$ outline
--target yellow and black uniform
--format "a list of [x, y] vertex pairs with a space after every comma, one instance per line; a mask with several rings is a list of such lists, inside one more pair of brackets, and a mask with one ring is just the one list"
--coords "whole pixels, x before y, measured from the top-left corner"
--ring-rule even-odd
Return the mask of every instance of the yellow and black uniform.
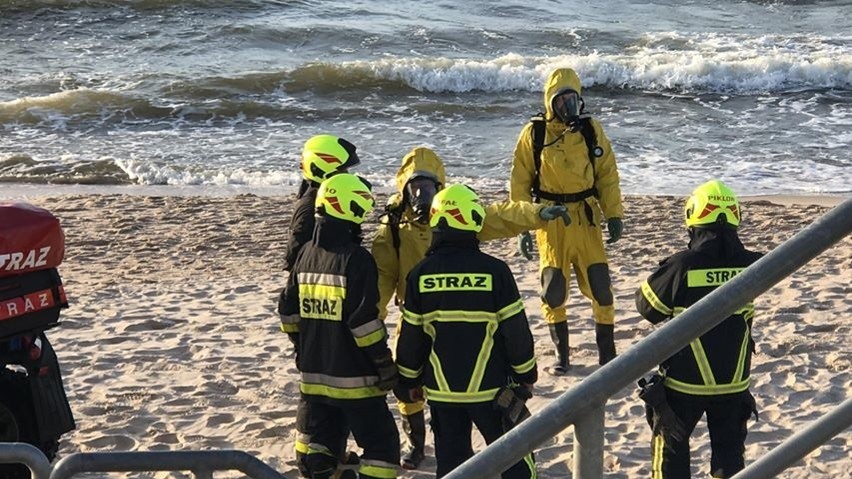
[[[291, 271], [303, 246], [311, 240], [314, 230], [317, 193], [321, 182], [325, 179], [359, 164], [356, 148], [352, 143], [332, 135], [321, 134], [312, 137], [304, 144], [301, 156], [300, 167], [303, 178], [297, 193], [297, 198], [290, 221], [288, 240], [285, 248], [284, 271]], [[307, 472], [303, 466], [303, 458], [307, 451], [310, 438], [306, 431], [308, 418], [310, 417], [310, 405], [301, 399], [297, 409], [296, 429], [297, 435], [294, 447], [301, 474], [307, 478]], [[345, 471], [341, 479], [350, 479], [351, 473]], [[343, 438], [341, 447], [345, 447], [347, 438]]]
[[[394, 478], [399, 460], [399, 437], [393, 418], [387, 406], [386, 395], [396, 372], [387, 343], [387, 335], [383, 322], [378, 319], [377, 270], [372, 256], [360, 244], [360, 229], [355, 225], [324, 213], [316, 219], [317, 223], [312, 241], [303, 247], [280, 298], [278, 307], [283, 330], [294, 337], [297, 348], [297, 366], [300, 372], [300, 388], [302, 399], [310, 405], [306, 431], [310, 441], [304, 460], [311, 477], [331, 477], [345, 451], [340, 449], [351, 431], [363, 452], [359, 470], [360, 477]], [[317, 206], [325, 198], [325, 204], [340, 208], [343, 202], [334, 197], [324, 198], [322, 185], [318, 194]]]
[[[404, 201], [406, 187], [411, 179], [423, 175], [430, 175], [442, 187], [446, 182], [444, 164], [440, 157], [429, 148], [416, 147], [404, 157], [396, 177], [398, 193], [391, 198], [388, 209], [390, 213], [383, 217], [373, 242], [372, 249], [379, 271], [379, 309], [382, 320], [387, 317], [389, 305], [394, 296], [400, 301], [405, 298], [406, 286], [405, 281], [410, 271], [424, 258], [432, 240], [432, 232], [428, 222], [418, 222], [411, 206]], [[543, 206], [527, 202], [500, 202], [485, 207], [486, 214], [482, 230], [477, 234], [480, 241], [512, 237], [524, 231], [541, 228], [546, 223], [538, 215]], [[403, 467], [415, 469], [423, 456], [425, 437], [424, 401], [409, 403], [399, 401], [399, 407], [405, 431], [411, 448], [403, 459]]]
[[[428, 256], [408, 274], [401, 331], [397, 344], [396, 355], [401, 377], [400, 384], [412, 388], [422, 385], [430, 405], [437, 462], [437, 477], [442, 477], [473, 455], [471, 443], [471, 425], [475, 424], [488, 444], [505, 434], [502, 415], [493, 405], [495, 395], [512, 380], [521, 384], [533, 384], [538, 377], [532, 337], [518, 289], [511, 272], [505, 263], [480, 251], [475, 233], [444, 227], [433, 232], [433, 243]], [[535, 466], [531, 454], [504, 473], [503, 478], [535, 478]]]
[[572, 69], [556, 69], [549, 77], [544, 88], [545, 120], [539, 167], [536, 168], [533, 143], [533, 123], [528, 123], [521, 131], [514, 152], [510, 186], [510, 198], [514, 201], [539, 201], [545, 204], [565, 204], [573, 222], [567, 228], [552, 222], [536, 232], [540, 261], [543, 313], [546, 322], [552, 326], [551, 330], [563, 368], [567, 366], [568, 349], [566, 305], [569, 282], [573, 269], [580, 291], [591, 300], [601, 365], [616, 356], [613, 338], [614, 304], [607, 258], [602, 239], [602, 222], [623, 218], [619, 175], [612, 147], [599, 122], [588, 118], [596, 141], [593, 154], [582, 131], [572, 131], [553, 111], [553, 101], [561, 92], [572, 91], [581, 94], [580, 79]]
[[[653, 456], [652, 478], [690, 478], [689, 436], [702, 415], [706, 413], [712, 448], [711, 473], [716, 478], [730, 477], [743, 468], [747, 420], [755, 409], [754, 401], [749, 392], [751, 358], [754, 346], [751, 334], [754, 306], [750, 303], [661, 364], [667, 403], [684, 427], [685, 437], [680, 440], [656, 433], [652, 443]], [[734, 229], [722, 226], [713, 228], [696, 227], [690, 229], [691, 240], [688, 249], [663, 260], [658, 268], [636, 292], [636, 306], [642, 317], [655, 324], [676, 316], [759, 259], [761, 255], [745, 249]]]

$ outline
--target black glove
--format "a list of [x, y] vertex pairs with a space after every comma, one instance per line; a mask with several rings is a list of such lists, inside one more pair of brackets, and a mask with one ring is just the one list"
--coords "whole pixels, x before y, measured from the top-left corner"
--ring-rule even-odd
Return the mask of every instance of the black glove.
[[398, 384], [399, 376], [397, 365], [393, 361], [389, 353], [388, 355], [375, 363], [378, 377], [377, 387], [384, 391], [391, 391]]
[[424, 396], [422, 386], [418, 386], [414, 387], [400, 383], [398, 383], [393, 389], [393, 394], [399, 402], [406, 403], [414, 403], [423, 400]]
[[552, 205], [543, 207], [539, 212], [539, 216], [542, 220], [549, 221], [554, 220], [558, 218], [562, 219], [565, 226], [571, 225], [571, 219], [569, 215], [565, 206], [561, 205]]
[[617, 217], [607, 219], [607, 227], [609, 238], [606, 242], [609, 244], [615, 243], [617, 241], [621, 238], [624, 228], [622, 219]]
[[533, 240], [531, 234], [528, 232], [522, 232], [518, 237], [518, 250], [523, 257], [531, 261], [533, 258], [532, 254], [533, 246]]
[[509, 430], [530, 416], [530, 412], [524, 403], [532, 397], [531, 389], [523, 385], [511, 385], [500, 389], [494, 399], [494, 408], [501, 412], [503, 425], [505, 430]]
[[640, 388], [639, 395], [642, 400], [646, 403], [646, 412], [648, 421], [652, 429], [654, 435], [662, 434], [667, 443], [669, 440], [682, 441], [687, 438], [685, 427], [682, 422], [667, 403], [666, 395], [663, 376], [656, 374], [649, 381], [644, 378], [640, 379], [638, 383]]

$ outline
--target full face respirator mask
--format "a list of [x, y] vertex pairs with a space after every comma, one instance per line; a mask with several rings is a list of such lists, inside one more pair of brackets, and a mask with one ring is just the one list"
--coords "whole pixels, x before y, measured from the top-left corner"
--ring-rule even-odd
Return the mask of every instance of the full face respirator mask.
[[406, 183], [405, 190], [405, 197], [414, 214], [414, 221], [423, 224], [428, 224], [431, 205], [432, 201], [438, 190], [438, 184], [437, 180], [433, 175], [423, 174], [416, 174]]
[[580, 124], [580, 115], [582, 108], [582, 99], [578, 93], [573, 90], [566, 89], [554, 96], [552, 102], [552, 109], [557, 118], [565, 124], [571, 132], [575, 132], [579, 130]]

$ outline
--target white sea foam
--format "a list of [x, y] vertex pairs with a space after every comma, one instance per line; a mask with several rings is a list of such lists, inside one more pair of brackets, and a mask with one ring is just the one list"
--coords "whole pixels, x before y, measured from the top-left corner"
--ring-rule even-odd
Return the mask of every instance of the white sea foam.
[[540, 91], [545, 78], [556, 67], [571, 67], [579, 71], [584, 87], [599, 86], [614, 88], [687, 91], [717, 91], [745, 93], [809, 89], [852, 88], [852, 37], [802, 37], [705, 34], [685, 34], [670, 32], [649, 34], [640, 42], [618, 54], [597, 52], [552, 56], [526, 56], [510, 54], [487, 60], [456, 58], [390, 58], [345, 63], [341, 67], [369, 71], [381, 79], [401, 81], [418, 90], [430, 92], [511, 91]]

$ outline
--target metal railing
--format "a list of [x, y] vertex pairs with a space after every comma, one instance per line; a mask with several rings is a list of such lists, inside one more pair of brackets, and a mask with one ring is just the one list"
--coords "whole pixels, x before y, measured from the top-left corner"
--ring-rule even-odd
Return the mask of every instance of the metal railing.
[[57, 463], [50, 474], [50, 479], [67, 479], [78, 473], [91, 472], [130, 472], [153, 471], [191, 471], [197, 479], [211, 479], [213, 471], [238, 470], [255, 479], [287, 479], [283, 475], [253, 456], [243, 451], [235, 450], [215, 450], [211, 451], [159, 451], [84, 453], [74, 453], [64, 458]]
[[649, 371], [761, 294], [852, 232], [852, 199], [847, 199], [755, 263], [606, 365], [594, 372], [578, 385], [564, 393], [531, 417], [451, 472], [445, 479], [495, 477], [568, 426], [575, 424], [574, 479], [602, 478], [602, 461], [603, 441], [602, 410], [608, 398], [631, 385]]
[[5, 443], [0, 445], [0, 464], [24, 464], [30, 469], [33, 479], [48, 479], [51, 471], [51, 465], [47, 458], [41, 450], [27, 443]]
[[774, 477], [781, 472], [833, 437], [852, 425], [852, 398], [848, 398], [839, 406], [824, 416], [812, 423], [806, 428], [788, 439], [783, 443], [735, 475], [732, 479], [766, 479]]

